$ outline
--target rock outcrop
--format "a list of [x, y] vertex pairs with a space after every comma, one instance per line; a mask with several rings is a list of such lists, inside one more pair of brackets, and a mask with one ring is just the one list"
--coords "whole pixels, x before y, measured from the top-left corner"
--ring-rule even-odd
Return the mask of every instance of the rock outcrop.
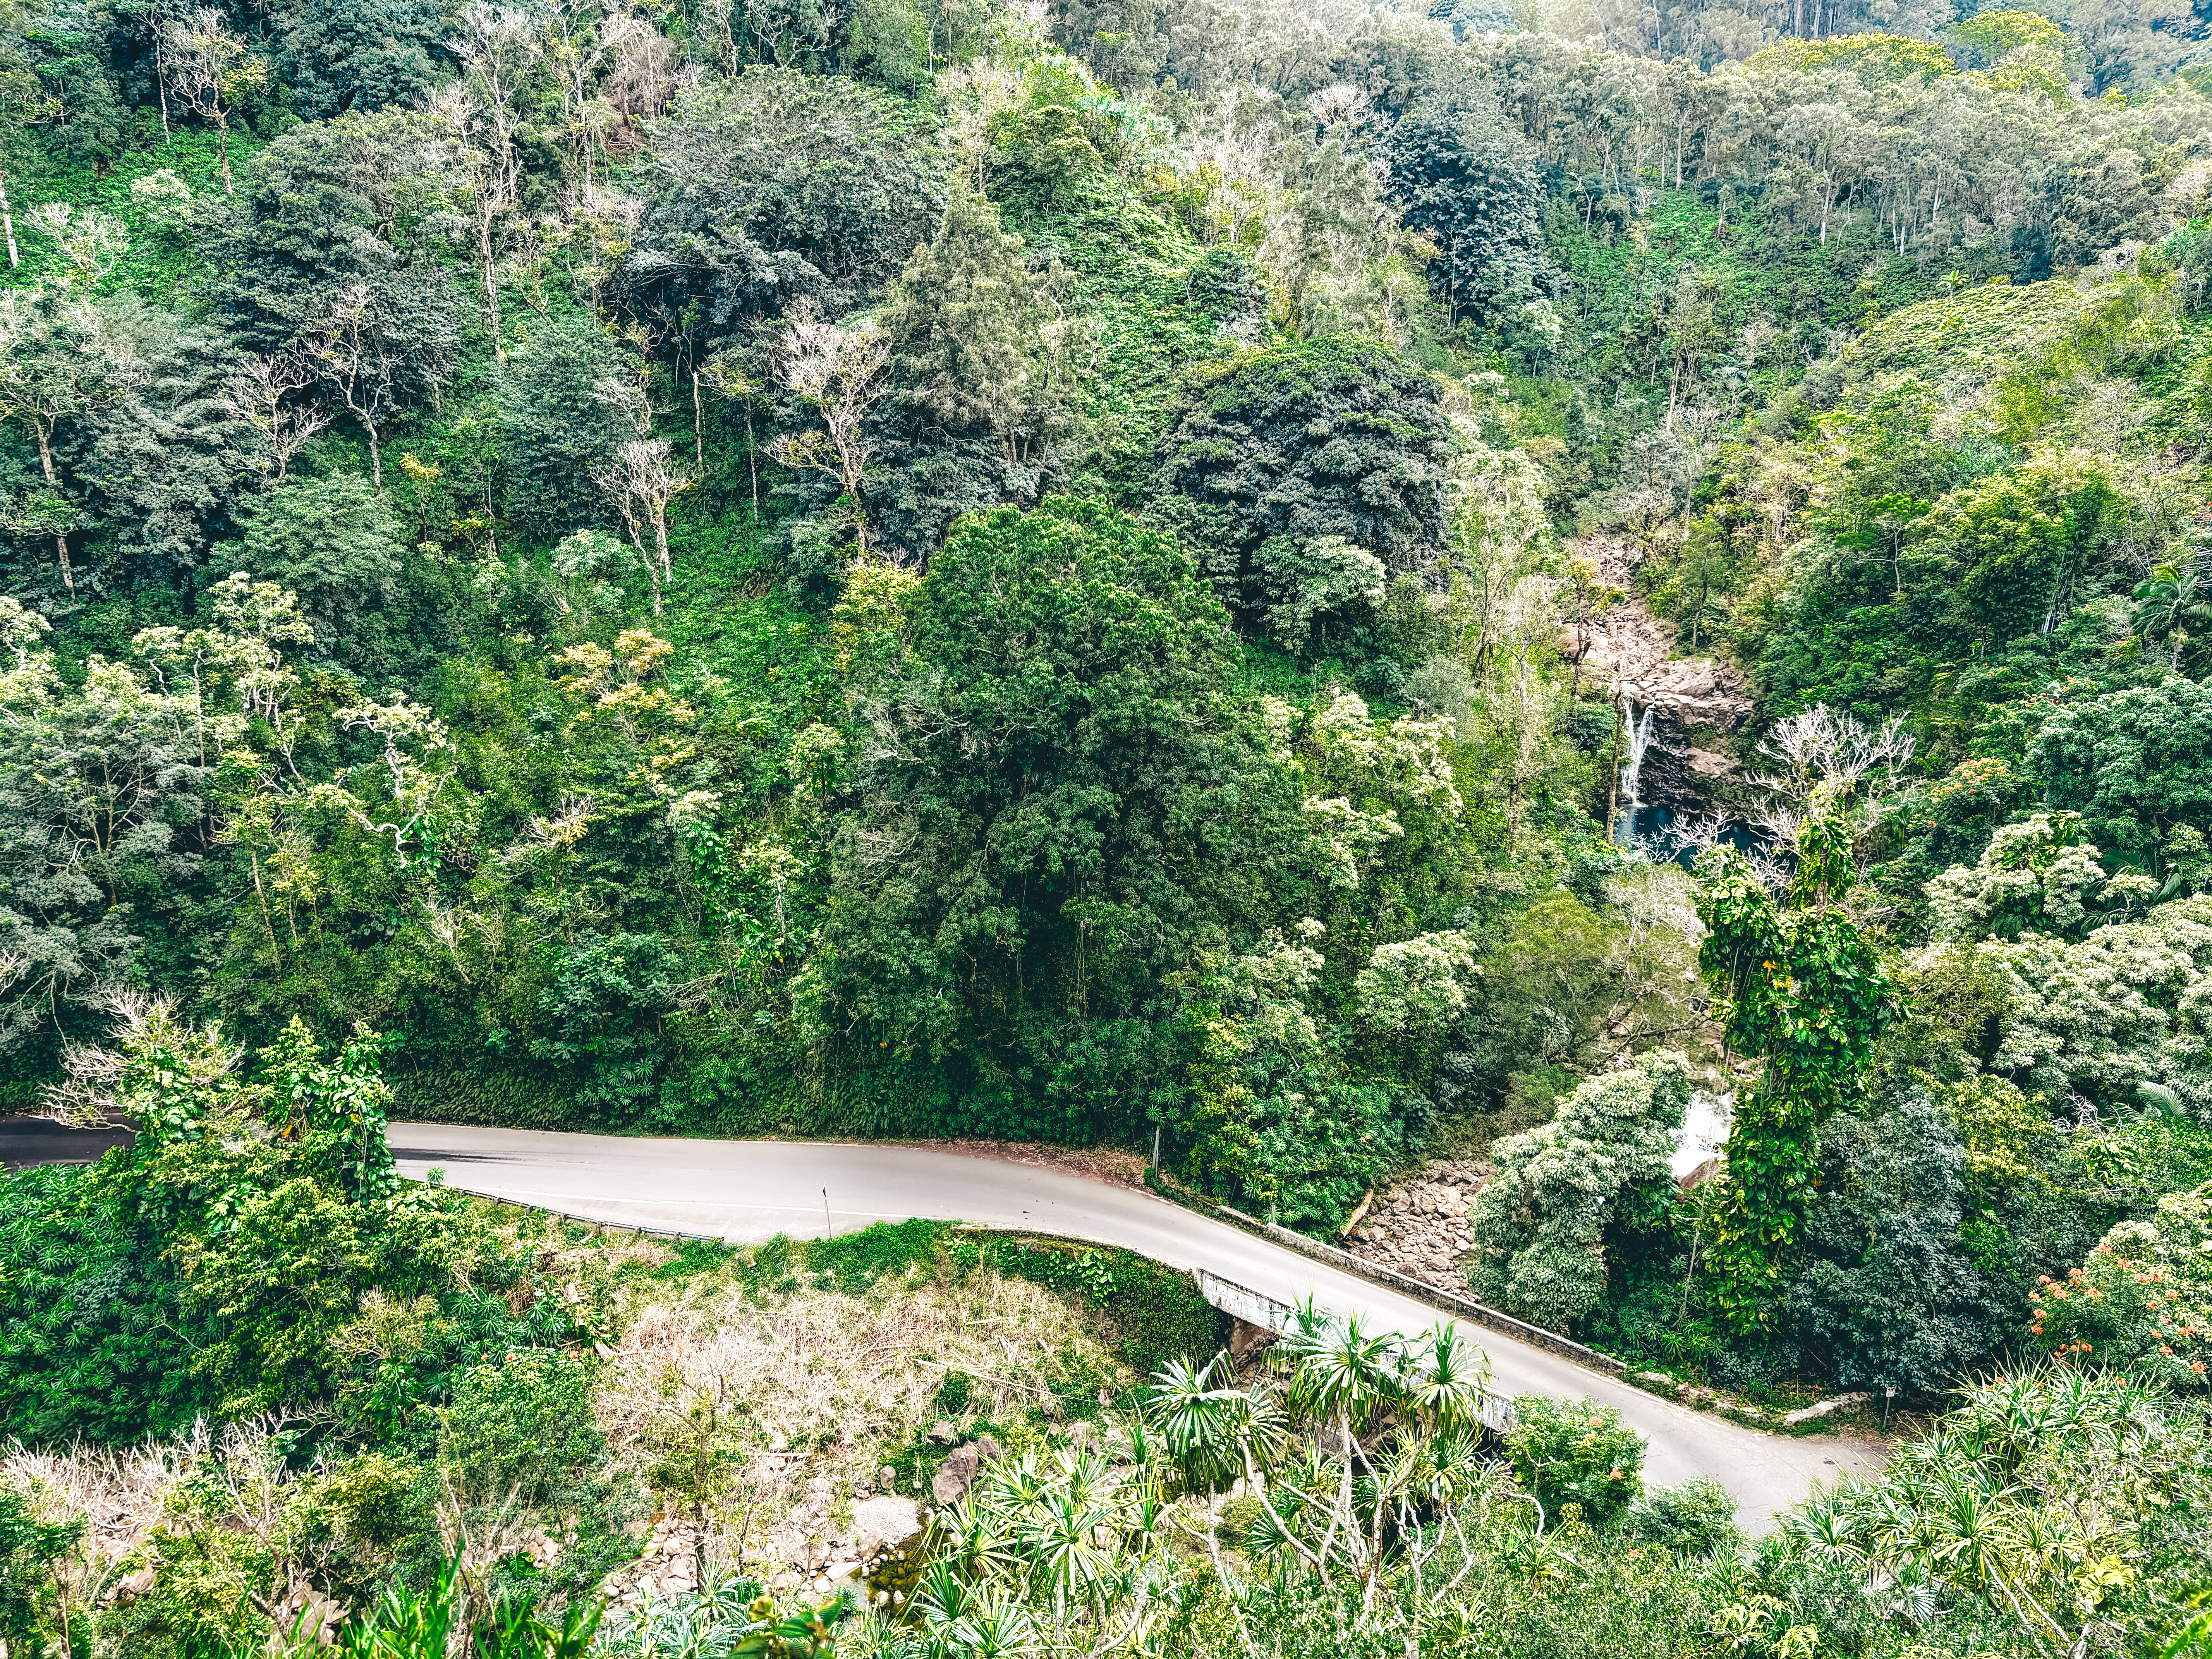
[[1003, 1449], [993, 1437], [987, 1434], [970, 1443], [957, 1446], [940, 1466], [932, 1481], [932, 1496], [939, 1506], [957, 1503], [974, 1484], [983, 1467], [1004, 1455]]
[[1466, 1284], [1460, 1263], [1468, 1247], [1467, 1213], [1468, 1201], [1491, 1174], [1490, 1165], [1476, 1161], [1432, 1164], [1414, 1177], [1377, 1193], [1365, 1214], [1344, 1241], [1344, 1248], [1363, 1259], [1436, 1286], [1465, 1292]]
[[[1646, 710], [1650, 713], [1649, 738], [1636, 779], [1641, 805], [1680, 813], [1711, 811], [1715, 788], [1741, 772], [1735, 757], [1695, 741], [1695, 734], [1709, 732], [1734, 732], [1753, 709], [1740, 675], [1731, 666], [1705, 656], [1676, 657], [1673, 631], [1653, 617], [1641, 599], [1630, 596], [1578, 632], [1568, 630], [1561, 647], [1571, 660], [1579, 653], [1582, 675], [1626, 703], [1628, 714], [1641, 728]], [[1596, 538], [1583, 543], [1579, 550], [1595, 560], [1607, 582], [1631, 591], [1637, 550], [1615, 538]]]

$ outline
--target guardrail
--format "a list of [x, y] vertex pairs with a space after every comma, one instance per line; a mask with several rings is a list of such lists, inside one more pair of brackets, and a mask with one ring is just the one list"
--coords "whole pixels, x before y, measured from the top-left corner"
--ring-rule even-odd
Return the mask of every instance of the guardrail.
[[[1200, 1295], [1212, 1306], [1249, 1325], [1280, 1333], [1289, 1325], [1297, 1311], [1291, 1305], [1200, 1267], [1195, 1273]], [[1486, 1429], [1502, 1437], [1514, 1426], [1516, 1417], [1510, 1399], [1484, 1389], [1477, 1415]]]
[[1224, 1220], [1304, 1255], [1444, 1311], [1613, 1376], [1626, 1376], [1631, 1369], [1626, 1362], [1492, 1308], [1473, 1298], [1426, 1283], [1191, 1192], [1152, 1170], [1146, 1170], [1147, 1188], [1174, 1202]]

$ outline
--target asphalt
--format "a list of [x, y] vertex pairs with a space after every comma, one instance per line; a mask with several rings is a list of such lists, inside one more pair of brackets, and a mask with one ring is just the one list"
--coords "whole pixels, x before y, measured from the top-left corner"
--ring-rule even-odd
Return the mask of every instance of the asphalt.
[[[1443, 1321], [1433, 1309], [1149, 1194], [1033, 1166], [910, 1147], [837, 1143], [647, 1139], [404, 1123], [391, 1125], [390, 1141], [401, 1173], [420, 1180], [439, 1169], [451, 1186], [605, 1223], [694, 1233], [735, 1243], [850, 1232], [872, 1223], [919, 1217], [1042, 1231], [1122, 1247], [1177, 1268], [1206, 1270], [1283, 1303], [1311, 1297], [1341, 1316], [1361, 1315], [1375, 1328], [1415, 1334]], [[1873, 1471], [1880, 1447], [1838, 1437], [1788, 1437], [1761, 1433], [1659, 1398], [1560, 1356], [1482, 1328], [1462, 1327], [1463, 1334], [1487, 1353], [1495, 1391], [1613, 1404], [1648, 1443], [1646, 1480], [1671, 1486], [1702, 1475], [1718, 1480], [1735, 1498], [1743, 1525], [1763, 1533], [1777, 1511], [1807, 1497], [1816, 1484]]]
[[106, 1151], [131, 1140], [131, 1132], [123, 1128], [83, 1130], [70, 1128], [48, 1119], [14, 1116], [0, 1118], [0, 1168], [13, 1170], [49, 1164], [95, 1162]]

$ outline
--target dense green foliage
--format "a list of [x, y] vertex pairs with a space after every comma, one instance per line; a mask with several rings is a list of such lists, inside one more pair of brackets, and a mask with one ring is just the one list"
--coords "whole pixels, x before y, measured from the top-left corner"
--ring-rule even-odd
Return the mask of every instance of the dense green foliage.
[[1224, 1317], [1199, 1296], [1189, 1277], [1125, 1250], [1065, 1248], [1051, 1243], [960, 1243], [952, 1247], [951, 1260], [963, 1266], [981, 1266], [1048, 1285], [1070, 1296], [1081, 1297], [1109, 1316], [1118, 1333], [1117, 1357], [1139, 1376], [1149, 1376], [1166, 1364], [1219, 1349]]
[[[1527, 1317], [1777, 1406], [1841, 1385], [1964, 1412], [1881, 1490], [1805, 1512], [1748, 1561], [1707, 1490], [1635, 1496], [1632, 1450], [1601, 1412], [1528, 1404], [1504, 1492], [1466, 1421], [1467, 1355], [1303, 1325], [1274, 1380], [1235, 1387], [1182, 1279], [1113, 1253], [954, 1243], [925, 1224], [677, 1264], [765, 1299], [1031, 1279], [1115, 1322], [1122, 1358], [1158, 1378], [1127, 1459], [1039, 1439], [994, 1469], [904, 1620], [847, 1632], [860, 1649], [1808, 1654], [2153, 1651], [2201, 1492], [2204, 1184], [2212, 1176], [2212, 540], [2197, 523], [2212, 429], [2212, 121], [2179, 3], [1964, 14], [1948, 3], [1338, 6], [681, 0], [670, 5], [26, 3], [0, 21], [0, 1105], [128, 1119], [138, 1138], [97, 1169], [0, 1182], [0, 1436], [189, 1444], [196, 1488], [98, 1634], [117, 1653], [216, 1652], [337, 1598], [362, 1652], [655, 1650], [647, 1618], [586, 1627], [646, 1502], [610, 1431], [606, 1305], [448, 1194], [393, 1178], [384, 1114], [609, 1132], [1038, 1138], [1150, 1151], [1188, 1188], [1323, 1237], [1432, 1153], [1491, 1164], [1469, 1218], [1471, 1287]], [[85, 1540], [0, 1492], [0, 1640], [40, 1644], [72, 1610]], [[817, 1650], [837, 1620], [735, 1578], [667, 1616], [695, 1648]], [[731, 1401], [685, 1396], [644, 1486], [697, 1520], [739, 1464]], [[1097, 1504], [1112, 1570], [1036, 1567], [1048, 1473]], [[1725, 1157], [1686, 1186], [1688, 1126], [1727, 1113]], [[1205, 1516], [1202, 1572], [1163, 1543], [1165, 1506]], [[2119, 1488], [2117, 1456], [2164, 1470], [2165, 1519]], [[1971, 1389], [1961, 1380], [2043, 1351], [2081, 1368]], [[939, 1403], [964, 1421], [975, 1376], [950, 1371]]]

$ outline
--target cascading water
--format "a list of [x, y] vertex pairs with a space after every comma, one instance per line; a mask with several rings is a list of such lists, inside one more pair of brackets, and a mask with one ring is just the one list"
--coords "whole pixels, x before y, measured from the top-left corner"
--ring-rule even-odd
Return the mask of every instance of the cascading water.
[[1632, 842], [1637, 839], [1638, 814], [1640, 808], [1640, 768], [1650, 743], [1656, 704], [1645, 704], [1639, 720], [1634, 700], [1624, 695], [1623, 702], [1627, 715], [1627, 757], [1620, 778], [1620, 793], [1627, 799], [1627, 815], [1625, 822], [1626, 836], [1616, 833], [1616, 842]]

